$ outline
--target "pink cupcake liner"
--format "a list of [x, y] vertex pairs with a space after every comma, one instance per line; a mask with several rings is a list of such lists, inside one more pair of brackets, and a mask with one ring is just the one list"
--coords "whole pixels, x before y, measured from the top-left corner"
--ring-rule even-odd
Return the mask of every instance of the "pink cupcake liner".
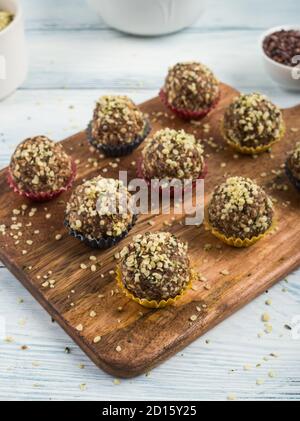
[[[187, 186], [184, 190], [184, 192], [188, 191], [195, 188], [197, 180], [204, 180], [206, 177], [208, 173], [208, 166], [205, 162], [203, 170], [196, 180], [193, 181], [191, 186]], [[137, 176], [142, 179], [147, 183], [149, 189], [150, 187], [151, 189], [151, 180], [147, 179], [144, 174], [143, 172], [142, 165], [143, 160], [141, 157], [137, 162]], [[174, 195], [175, 189], [174, 187], [171, 187], [170, 190], [171, 195]], [[160, 186], [158, 191], [162, 192], [164, 188]], [[154, 191], [157, 191], [157, 188], [155, 188]]]
[[159, 96], [164, 105], [168, 108], [175, 114], [179, 117], [185, 120], [197, 120], [202, 119], [208, 115], [217, 105], [218, 104], [220, 99], [221, 94], [218, 97], [209, 108], [198, 111], [189, 111], [181, 109], [178, 109], [170, 104], [167, 99], [166, 93], [162, 88], [159, 94], [159, 95]]
[[7, 181], [11, 189], [16, 193], [25, 198], [35, 202], [44, 202], [52, 200], [56, 198], [71, 188], [76, 177], [77, 169], [75, 162], [72, 159], [72, 174], [66, 185], [60, 189], [56, 191], [50, 192], [34, 192], [24, 191], [20, 190], [14, 179], [9, 167], [7, 174]]

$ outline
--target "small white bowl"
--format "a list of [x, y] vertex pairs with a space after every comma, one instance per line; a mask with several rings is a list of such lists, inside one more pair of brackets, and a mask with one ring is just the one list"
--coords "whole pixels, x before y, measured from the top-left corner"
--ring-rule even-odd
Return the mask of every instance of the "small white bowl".
[[296, 91], [300, 91], [300, 55], [298, 58], [296, 67], [293, 67], [278, 63], [269, 57], [265, 52], [263, 47], [263, 43], [266, 37], [272, 34], [281, 30], [300, 30], [300, 25], [284, 25], [269, 29], [268, 31], [264, 32], [260, 40], [260, 46], [263, 56], [264, 64], [267, 71], [271, 78], [284, 89]]
[[14, 19], [4, 30], [0, 31], [0, 100], [6, 97], [17, 89], [24, 81], [26, 77], [28, 69], [28, 59], [24, 33], [23, 17], [21, 7], [17, 0], [0, 0], [0, 10], [4, 10], [10, 12], [14, 15]]
[[88, 2], [109, 26], [121, 31], [135, 35], [148, 36], [153, 36], [162, 35], [178, 31], [190, 25], [196, 21], [204, 10], [205, 0], [88, 0]]

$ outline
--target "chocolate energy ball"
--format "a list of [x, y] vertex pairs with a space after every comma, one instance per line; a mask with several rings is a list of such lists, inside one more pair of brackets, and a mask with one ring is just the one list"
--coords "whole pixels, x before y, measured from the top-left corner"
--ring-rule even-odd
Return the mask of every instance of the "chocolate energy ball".
[[290, 179], [297, 188], [299, 191], [300, 189], [300, 142], [298, 143], [297, 143], [295, 148], [288, 158], [286, 163], [286, 167], [287, 173]]
[[133, 238], [133, 242], [131, 243], [121, 251], [122, 262], [120, 267], [122, 276], [122, 280], [124, 287], [132, 293], [137, 298], [142, 299], [159, 301], [174, 298], [182, 293], [187, 287], [191, 280], [191, 271], [189, 258], [187, 252], [187, 245], [181, 242], [170, 233], [162, 232], [156, 233], [147, 233], [144, 235], [138, 235]]
[[288, 161], [288, 165], [293, 175], [296, 179], [300, 180], [300, 142], [298, 143], [297, 143], [295, 148], [292, 154], [289, 156]]
[[28, 138], [17, 147], [11, 159], [10, 166], [11, 175], [19, 190], [25, 192], [55, 192], [67, 185], [72, 175], [72, 163], [71, 159], [66, 153], [60, 143], [56, 143], [44, 136], [36, 136], [38, 137]]
[[226, 111], [224, 117], [223, 128], [224, 134], [229, 144], [243, 151], [243, 148], [249, 148], [259, 151], [260, 148], [267, 148], [282, 137], [284, 130], [284, 123], [281, 110], [264, 96], [258, 93], [244, 94], [235, 99]]
[[251, 239], [265, 233], [271, 227], [274, 213], [272, 201], [261, 187], [254, 183], [251, 179], [239, 177], [232, 177], [216, 188], [208, 208], [208, 212], [209, 224], [216, 230], [227, 238]]
[[158, 132], [151, 138], [147, 142], [142, 154], [143, 155], [142, 170], [144, 177], [149, 180], [154, 179], [179, 179], [181, 180], [188, 179], [196, 180], [204, 169], [204, 152], [203, 148], [193, 135], [187, 133], [183, 130], [178, 131], [169, 129], [165, 129]]
[[187, 63], [177, 63], [174, 67], [170, 68], [165, 83], [163, 90], [166, 96], [167, 102], [173, 107], [179, 110], [185, 110], [193, 112], [200, 112], [211, 108], [219, 98], [220, 94], [219, 82], [214, 75], [211, 70], [201, 63], [193, 62], [189, 62]]
[[92, 139], [91, 140], [93, 145], [98, 148], [104, 148], [104, 152], [108, 148], [118, 148], [131, 145], [134, 143], [141, 143], [148, 133], [148, 123], [145, 116], [132, 101], [132, 100], [125, 96], [103, 96], [98, 101], [95, 108], [92, 123], [91, 121], [90, 130]]
[[80, 185], [76, 188], [69, 201], [66, 208], [65, 221], [66, 226], [73, 232], [82, 236], [82, 241], [89, 240], [99, 240], [99, 247], [103, 246], [100, 240], [109, 238], [118, 238], [127, 233], [134, 221], [134, 214], [132, 206], [131, 196], [127, 189], [121, 181], [112, 179], [108, 179], [98, 176]]

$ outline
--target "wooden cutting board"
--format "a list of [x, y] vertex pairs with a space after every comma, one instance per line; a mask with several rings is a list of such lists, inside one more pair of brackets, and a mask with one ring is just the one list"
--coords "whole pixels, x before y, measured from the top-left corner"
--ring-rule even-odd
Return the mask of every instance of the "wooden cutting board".
[[[163, 127], [182, 128], [195, 134], [204, 139], [209, 170], [205, 185], [206, 203], [214, 187], [229, 175], [249, 176], [265, 187], [276, 200], [277, 230], [249, 249], [236, 249], [223, 245], [202, 227], [186, 227], [172, 220], [169, 216], [142, 216], [128, 238], [111, 250], [101, 252], [90, 249], [68, 235], [63, 225], [65, 203], [70, 193], [65, 194], [52, 202], [37, 205], [27, 202], [11, 192], [6, 182], [5, 169], [0, 172], [0, 225], [6, 225], [6, 233], [0, 236], [0, 259], [94, 362], [99, 367], [116, 376], [131, 377], [147, 371], [180, 350], [270, 287], [300, 265], [299, 209], [300, 205], [300, 196], [289, 184], [285, 175], [278, 173], [294, 143], [300, 139], [300, 106], [283, 111], [288, 130], [285, 139], [273, 148], [272, 153], [267, 153], [255, 159], [247, 156], [234, 157], [235, 153], [225, 146], [219, 132], [219, 123], [225, 108], [236, 94], [235, 90], [222, 84], [222, 99], [217, 109], [198, 126], [171, 118], [157, 98], [143, 104], [142, 109], [150, 115], [154, 131]], [[172, 307], [160, 310], [147, 310], [130, 301], [117, 291], [114, 276], [111, 272], [115, 267], [117, 262], [114, 256], [135, 234], [162, 229], [168, 230], [189, 243], [189, 250], [193, 266], [206, 278], [208, 282], [195, 282], [194, 288], [181, 300]], [[79, 162], [77, 183], [99, 174], [117, 177], [119, 170], [129, 170], [129, 177], [135, 177], [135, 163], [139, 156], [141, 148], [132, 155], [121, 159], [118, 168], [111, 167], [112, 159], [101, 159], [97, 153], [91, 151], [83, 132], [63, 141], [64, 147]], [[29, 206], [22, 216], [16, 214], [16, 221], [12, 221], [13, 211], [25, 203]], [[91, 272], [90, 256], [97, 256], [97, 272]], [[42, 287], [43, 282], [55, 280], [54, 288]], [[12, 230], [11, 225], [22, 221], [22, 227]], [[98, 335], [103, 339], [97, 343], [92, 342]], [[57, 234], [62, 234], [62, 240], [55, 240]], [[89, 267], [84, 270], [79, 266], [83, 263]], [[197, 315], [197, 320], [191, 321], [192, 315]], [[156, 222], [150, 227], [149, 220]], [[76, 329], [80, 324], [84, 330]], [[121, 353], [115, 350], [121, 346]], [[211, 141], [213, 137], [216, 148]]]

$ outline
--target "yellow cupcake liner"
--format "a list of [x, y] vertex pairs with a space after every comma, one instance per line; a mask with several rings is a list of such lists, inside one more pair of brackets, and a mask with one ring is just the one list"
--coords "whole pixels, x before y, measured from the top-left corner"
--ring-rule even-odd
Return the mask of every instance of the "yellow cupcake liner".
[[191, 279], [189, 283], [183, 291], [178, 295], [174, 298], [170, 298], [167, 300], [163, 300], [159, 301], [153, 300], [141, 299], [133, 295], [124, 285], [122, 281], [122, 273], [121, 269], [118, 265], [116, 269], [116, 275], [117, 273], [116, 279], [118, 287], [122, 290], [126, 297], [146, 308], [157, 309], [161, 309], [172, 305], [183, 297], [188, 291], [192, 286], [193, 274], [191, 275]]
[[280, 134], [277, 139], [275, 139], [270, 143], [266, 145], [262, 145], [257, 147], [252, 147], [242, 146], [234, 142], [225, 134], [224, 126], [224, 122], [223, 120], [221, 127], [221, 133], [228, 145], [238, 152], [243, 153], [241, 154], [254, 155], [259, 154], [267, 151], [284, 137], [286, 130], [284, 122], [280, 131]]
[[258, 235], [260, 236], [255, 236], [249, 239], [248, 238], [244, 239], [239, 238], [235, 237], [227, 237], [219, 231], [213, 227], [212, 226], [206, 218], [205, 221], [205, 225], [210, 232], [217, 238], [222, 241], [226, 244], [237, 248], [247, 248], [253, 245], [262, 239], [274, 229], [276, 225], [274, 221], [265, 233]]

